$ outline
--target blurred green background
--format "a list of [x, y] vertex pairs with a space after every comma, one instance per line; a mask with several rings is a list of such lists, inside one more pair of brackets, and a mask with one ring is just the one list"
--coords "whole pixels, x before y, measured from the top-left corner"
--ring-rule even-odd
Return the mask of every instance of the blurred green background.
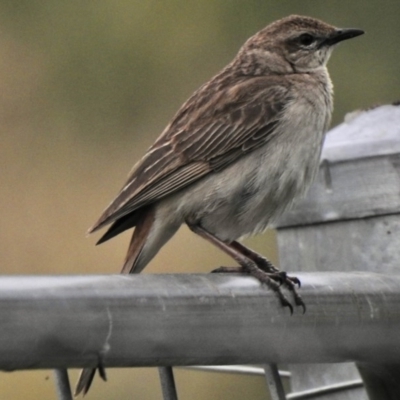
[[[77, 1], [31, 0], [0, 0], [0, 177], [1, 197], [0, 261], [2, 274], [73, 274], [118, 273], [130, 235], [123, 235], [99, 247], [94, 246], [97, 237], [85, 238], [85, 232], [121, 187], [129, 170], [158, 135], [180, 105], [195, 89], [231, 60], [242, 43], [255, 32], [274, 20], [293, 13], [315, 16], [338, 26], [364, 28], [368, 34], [340, 46], [331, 59], [330, 70], [335, 86], [335, 111], [333, 124], [340, 122], [347, 111], [400, 99], [400, 2], [376, 0], [331, 1], [213, 0], [194, 1], [116, 0]], [[146, 273], [206, 272], [217, 266], [232, 262], [183, 227], [146, 269]], [[177, 370], [177, 384], [182, 399], [267, 399], [263, 379]], [[105, 384], [97, 379], [87, 399], [160, 399], [156, 369], [109, 370], [109, 382]], [[51, 371], [2, 373], [0, 384], [0, 399], [53, 399], [55, 394]], [[273, 232], [247, 241], [255, 248], [277, 262]], [[71, 371], [72, 382], [76, 380], [77, 371]]]

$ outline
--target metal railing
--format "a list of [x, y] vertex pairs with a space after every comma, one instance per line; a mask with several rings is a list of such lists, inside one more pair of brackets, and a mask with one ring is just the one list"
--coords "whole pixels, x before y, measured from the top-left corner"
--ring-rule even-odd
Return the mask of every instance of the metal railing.
[[[298, 273], [302, 283], [301, 293], [307, 305], [307, 311], [304, 315], [298, 308], [293, 315], [281, 306], [275, 294], [251, 277], [213, 274], [197, 275], [174, 275], [6, 277], [0, 278], [0, 319], [2, 323], [0, 334], [0, 368], [4, 370], [55, 368], [61, 400], [68, 399], [68, 380], [64, 369], [102, 365], [106, 367], [217, 365], [230, 364], [326, 363], [354, 361], [379, 365], [395, 363], [400, 359], [399, 333], [400, 329], [400, 276], [366, 273]], [[267, 373], [269, 382], [280, 383], [273, 367]]]
[[4, 370], [85, 367], [100, 364], [107, 367], [214, 365], [319, 362], [372, 361], [378, 363], [395, 362], [400, 359], [400, 276], [366, 273], [303, 273], [297, 273], [302, 282], [301, 294], [308, 308], [304, 315], [299, 307], [291, 316], [287, 308], [282, 308], [276, 295], [253, 278], [212, 274], [192, 275], [92, 276], [0, 277], [0, 318], [2, 325], [0, 332], [0, 368]]

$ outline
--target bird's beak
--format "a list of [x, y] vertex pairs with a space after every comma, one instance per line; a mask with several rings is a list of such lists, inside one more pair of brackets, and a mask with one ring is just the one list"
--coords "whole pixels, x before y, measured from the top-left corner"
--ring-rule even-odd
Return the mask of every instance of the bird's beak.
[[349, 29], [340, 29], [336, 30], [333, 34], [322, 43], [329, 46], [330, 46], [334, 45], [344, 40], [350, 39], [361, 35], [364, 34], [364, 31], [359, 29], [347, 28]]

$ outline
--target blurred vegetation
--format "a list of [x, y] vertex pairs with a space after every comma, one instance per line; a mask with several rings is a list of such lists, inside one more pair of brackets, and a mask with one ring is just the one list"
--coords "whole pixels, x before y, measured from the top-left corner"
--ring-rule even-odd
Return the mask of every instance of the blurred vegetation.
[[[154, 140], [180, 105], [197, 87], [230, 61], [242, 43], [252, 34], [274, 20], [293, 13], [315, 16], [338, 26], [364, 28], [367, 34], [338, 48], [330, 61], [330, 70], [335, 86], [335, 106], [334, 125], [349, 111], [399, 99], [400, 27], [400, 1], [335, 1], [219, 0], [172, 0], [168, 2], [128, 0], [67, 1], [41, 0], [0, 0], [0, 159], [1, 211], [0, 252], [2, 274], [117, 273], [127, 246], [127, 234], [95, 249], [94, 238], [84, 240], [84, 233], [119, 189], [131, 167]], [[145, 272], [204, 272], [231, 261], [183, 228], [151, 264]], [[214, 399], [266, 398], [263, 379], [213, 375], [179, 370], [176, 381], [183, 398]], [[111, 370], [108, 385], [96, 381], [88, 399], [134, 398], [147, 399], [160, 398], [156, 369]], [[10, 399], [55, 398], [50, 371], [3, 373], [0, 383], [0, 397]], [[277, 262], [273, 233], [249, 240], [251, 245]]]

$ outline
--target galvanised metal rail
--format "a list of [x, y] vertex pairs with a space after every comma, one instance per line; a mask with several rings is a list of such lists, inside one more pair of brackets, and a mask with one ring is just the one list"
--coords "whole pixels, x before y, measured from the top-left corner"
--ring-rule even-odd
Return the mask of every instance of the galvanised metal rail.
[[298, 273], [303, 285], [300, 291], [308, 310], [304, 315], [299, 307], [291, 316], [287, 308], [282, 308], [275, 294], [252, 277], [217, 274], [190, 275], [78, 276], [44, 276], [0, 277], [0, 318], [2, 325], [0, 332], [0, 368], [6, 370], [52, 368], [58, 370], [57, 377], [65, 397], [67, 383], [63, 369], [101, 365], [107, 367], [214, 365], [234, 364], [329, 363], [352, 361], [380, 365], [396, 363], [400, 358], [400, 276], [366, 273]]
[[41, 368], [64, 368], [93, 366], [100, 362], [104, 367], [128, 367], [174, 365], [204, 365], [318, 362], [371, 361], [379, 363], [397, 362], [400, 358], [400, 276], [366, 273], [297, 273], [302, 282], [301, 294], [307, 306], [305, 315], [299, 307], [291, 316], [288, 309], [281, 306], [276, 295], [253, 278], [215, 274], [189, 275], [80, 276], [0, 277], [0, 369], [7, 370]]
[[301, 294], [307, 306], [307, 312], [303, 314], [301, 308], [295, 308], [294, 315], [281, 306], [276, 295], [253, 278], [227, 276], [223, 274], [180, 275], [88, 276], [48, 276], [0, 277], [0, 368], [4, 370], [85, 367], [101, 363], [104, 367], [175, 366], [240, 364], [340, 362], [351, 360], [363, 362], [392, 363], [400, 360], [400, 276], [366, 273], [303, 273], [297, 273], [302, 282]]

